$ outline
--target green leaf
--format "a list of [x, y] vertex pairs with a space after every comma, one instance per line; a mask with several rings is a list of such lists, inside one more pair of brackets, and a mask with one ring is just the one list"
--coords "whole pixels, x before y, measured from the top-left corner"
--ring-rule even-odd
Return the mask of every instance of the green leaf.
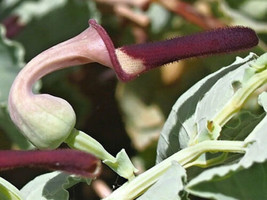
[[[205, 171], [195, 178], [189, 182], [186, 188], [187, 192], [201, 197], [219, 199], [267, 199], [267, 190], [266, 192], [267, 184], [266, 178], [267, 176], [267, 151], [266, 147], [267, 137], [266, 132], [267, 122], [267, 118], [266, 114], [262, 121], [257, 125], [246, 139], [245, 141], [252, 144], [250, 144], [246, 153], [241, 159], [238, 163], [227, 166], [216, 167]], [[259, 96], [259, 100], [260, 104], [264, 107], [265, 113], [267, 109], [267, 93], [265, 92]]]
[[22, 46], [18, 43], [13, 41], [11, 41], [5, 38], [5, 31], [4, 27], [0, 25], [0, 61], [1, 59], [0, 66], [0, 104], [2, 105], [6, 105], [10, 88], [13, 82], [21, 67], [24, 66], [24, 50]]
[[103, 160], [103, 164], [104, 163], [110, 167], [112, 169], [119, 175], [129, 180], [132, 180], [130, 179], [134, 178], [134, 173], [137, 173], [138, 171], [134, 166], [131, 161], [126, 152], [123, 148], [119, 153], [117, 153], [115, 160], [111, 159], [113, 160], [107, 159]]
[[[242, 169], [242, 166], [234, 168], [229, 169], [223, 168], [216, 168], [212, 171], [208, 171], [190, 182], [187, 187], [187, 191], [192, 194], [202, 197], [207, 198], [216, 199], [220, 200], [233, 199], [239, 200], [240, 199], [267, 199], [266, 184], [267, 166], [267, 162], [265, 162], [260, 164], [256, 163], [248, 169]], [[219, 171], [222, 173], [217, 173], [214, 171]], [[206, 180], [203, 176], [207, 176]]]
[[250, 67], [250, 63], [257, 57], [252, 53], [245, 58], [237, 58], [235, 62], [229, 66], [223, 68], [199, 81], [179, 98], [173, 107], [171, 112], [164, 126], [159, 140], [157, 152], [157, 162], [159, 162], [185, 147], [202, 133], [207, 131], [207, 121], [210, 120], [224, 107], [235, 92], [233, 85], [234, 82], [242, 82], [246, 69]]
[[153, 186], [149, 188], [147, 192], [139, 198], [136, 200], [149, 200], [153, 199], [154, 200], [180, 200], [179, 194], [184, 188], [184, 183], [186, 176], [186, 172], [184, 168], [180, 165], [177, 162], [173, 161], [172, 165], [160, 178]]
[[[151, 21], [151, 31], [154, 33], [158, 33], [164, 29], [164, 28], [170, 19], [171, 14], [166, 9], [161, 6], [157, 4], [151, 4], [153, 5], [149, 6], [149, 10], [147, 11], [147, 15], [148, 15]], [[157, 16], [161, 16], [160, 18]]]
[[30, 143], [26, 140], [11, 121], [7, 109], [7, 102], [10, 88], [16, 76], [20, 70], [24, 65], [24, 49], [19, 43], [9, 40], [5, 36], [5, 29], [0, 24], [0, 61], [1, 59], [0, 66], [0, 127], [7, 133], [11, 140], [15, 142], [20, 148], [24, 149], [28, 149], [31, 147]]
[[17, 145], [20, 149], [28, 150], [26, 149], [33, 149], [34, 147], [19, 131], [15, 126], [11, 120], [8, 112], [6, 106], [0, 106], [0, 126], [2, 130], [6, 133], [9, 138], [13, 143], [13, 145]]
[[41, 175], [37, 177], [31, 181], [21, 189], [21, 193], [24, 198], [24, 200], [52, 200], [50, 199], [59, 200], [69, 200], [69, 194], [67, 190], [67, 189], [80, 182], [84, 180], [83, 179], [75, 176], [60, 172], [51, 172], [53, 173], [49, 173]]
[[[227, 3], [227, 5], [233, 9], [237, 10], [245, 15], [246, 15], [252, 18], [258, 19], [264, 21], [264, 18], [265, 20], [267, 16], [266, 12], [267, 6], [267, 2], [264, 0], [244, 0], [240, 1], [230, 0], [224, 0], [225, 3]], [[258, 12], [253, 12], [253, 9], [257, 9]]]
[[65, 4], [67, 0], [58, 0], [54, 2], [56, 3], [50, 4], [52, 3], [48, 0], [41, 0], [39, 1], [25, 1], [15, 8], [12, 12], [12, 14], [14, 14], [20, 17], [20, 21], [25, 24], [29, 23], [32, 19], [41, 17], [48, 14], [48, 13], [53, 11]]
[[[68, 0], [63, 0], [57, 1], [56, 6], [51, 5], [51, 1], [47, 0], [40, 1], [35, 1], [25, 2], [28, 6], [20, 5], [19, 12], [24, 15], [30, 15], [26, 17], [31, 19], [27, 24], [20, 33], [16, 36], [16, 40], [22, 43], [26, 51], [26, 57], [28, 61], [41, 52], [60, 42], [64, 41], [78, 34], [84, 30], [88, 27], [88, 19], [93, 18], [99, 18], [99, 13], [95, 7], [95, 2], [90, 1]], [[38, 13], [40, 9], [43, 12]]]
[[[263, 0], [246, 0], [241, 2], [243, 3], [238, 3], [234, 5], [234, 3], [232, 0], [229, 0], [225, 1], [220, 1], [220, 7], [222, 12], [227, 16], [231, 18], [233, 22], [232, 23], [236, 25], [242, 25], [250, 27], [254, 29], [255, 31], [265, 33], [267, 32], [266, 23], [267, 16], [266, 13], [267, 6], [267, 2]], [[257, 10], [257, 12], [253, 11]]]
[[225, 125], [227, 127], [222, 130], [222, 131], [220, 139], [223, 140], [239, 140], [241, 141], [245, 139], [248, 135], [263, 118], [266, 115], [264, 114], [260, 114], [259, 116], [254, 114], [253, 114], [247, 110], [243, 111], [241, 111], [235, 118]]
[[0, 177], [0, 199], [3, 200], [23, 200], [22, 195], [21, 195], [19, 190], [14, 186], [10, 183], [4, 179]]

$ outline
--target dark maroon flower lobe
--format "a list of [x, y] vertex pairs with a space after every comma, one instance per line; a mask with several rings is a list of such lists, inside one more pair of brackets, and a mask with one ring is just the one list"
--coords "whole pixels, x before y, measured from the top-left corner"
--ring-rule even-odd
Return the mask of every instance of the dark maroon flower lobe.
[[19, 16], [13, 15], [11, 16], [10, 16], [2, 21], [2, 22], [6, 29], [6, 37], [8, 38], [12, 38], [18, 34], [22, 30], [24, 26], [20, 23], [19, 22]]
[[100, 167], [101, 163], [98, 159], [90, 154], [80, 151], [68, 149], [60, 149], [56, 150], [38, 150], [28, 151], [6, 150], [0, 151], [0, 170], [6, 170], [21, 167], [34, 167], [47, 169], [52, 170], [59, 170], [89, 178], [94, 178], [99, 175], [100, 171]]
[[97, 31], [103, 40], [106, 46], [115, 71], [120, 79], [124, 81], [128, 81], [136, 77], [140, 74], [153, 68], [182, 59], [200, 56], [237, 51], [250, 48], [258, 44], [258, 38], [255, 32], [251, 28], [236, 26], [238, 27], [233, 27], [221, 28], [192, 35], [175, 38], [163, 41], [148, 43], [125, 46], [115, 49], [113, 43], [104, 29], [93, 20], [89, 20], [89, 24]]

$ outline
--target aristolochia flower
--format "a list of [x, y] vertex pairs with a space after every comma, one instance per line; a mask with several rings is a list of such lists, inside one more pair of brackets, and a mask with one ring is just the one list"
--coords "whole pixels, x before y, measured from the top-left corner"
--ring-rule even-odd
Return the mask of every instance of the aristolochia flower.
[[24, 135], [36, 146], [42, 149], [51, 148], [55, 148], [65, 141], [73, 129], [76, 121], [75, 113], [69, 103], [63, 99], [46, 94], [33, 94], [32, 89], [35, 82], [47, 74], [56, 70], [75, 65], [79, 65], [92, 62], [97, 62], [114, 69], [120, 80], [127, 81], [136, 77], [140, 74], [151, 69], [180, 59], [217, 53], [228, 52], [249, 48], [257, 45], [258, 39], [254, 31], [248, 28], [242, 27], [235, 27], [223, 28], [207, 32], [200, 33], [189, 36], [180, 37], [164, 41], [126, 46], [115, 49], [113, 43], [104, 29], [94, 20], [89, 20], [90, 27], [77, 36], [69, 40], [59, 44], [43, 52], [31, 60], [21, 71], [16, 78], [10, 91], [9, 100], [9, 109], [11, 118]]

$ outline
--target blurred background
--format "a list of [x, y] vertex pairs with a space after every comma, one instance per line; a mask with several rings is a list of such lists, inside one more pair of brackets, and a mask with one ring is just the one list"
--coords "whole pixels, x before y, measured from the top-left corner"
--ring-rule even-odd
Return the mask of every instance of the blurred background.
[[[77, 35], [88, 27], [88, 20], [93, 18], [105, 28], [117, 48], [123, 45], [168, 39], [177, 36], [181, 36], [205, 30], [234, 25], [248, 26], [256, 31], [260, 39], [259, 45], [253, 49], [231, 54], [187, 59], [167, 65], [149, 72], [128, 83], [123, 83], [117, 80], [116, 76], [111, 69], [93, 63], [85, 66], [78, 66], [53, 73], [43, 78], [35, 88], [42, 93], [47, 93], [66, 99], [73, 107], [77, 115], [77, 121], [76, 128], [89, 134], [96, 139], [110, 152], [115, 156], [123, 147], [141, 172], [149, 168], [155, 164], [157, 142], [160, 132], [173, 105], [179, 96], [200, 79], [224, 66], [231, 64], [237, 56], [244, 57], [251, 51], [259, 55], [267, 50], [267, 2], [263, 0], [186, 0], [182, 1], [176, 0], [61, 0], [54, 1], [45, 0], [0, 0], [0, 25], [1, 29], [0, 52], [0, 149], [31, 149], [32, 147], [17, 130], [9, 119], [6, 107], [6, 103], [9, 89], [14, 78], [20, 69], [35, 56], [51, 46]], [[69, 190], [71, 200], [99, 199], [103, 185], [112, 189], [121, 185], [124, 181], [104, 165], [100, 179], [104, 182], [95, 182], [91, 187], [82, 182]], [[0, 176], [6, 179], [19, 188], [38, 175], [47, 171], [25, 168], [0, 172]]]

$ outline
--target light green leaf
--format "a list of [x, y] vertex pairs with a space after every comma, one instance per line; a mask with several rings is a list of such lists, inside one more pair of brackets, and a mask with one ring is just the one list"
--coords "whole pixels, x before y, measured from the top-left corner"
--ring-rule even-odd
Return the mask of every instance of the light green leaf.
[[4, 179], [0, 177], [0, 199], [3, 200], [24, 200], [21, 195], [19, 190], [14, 186], [10, 183]]
[[113, 158], [112, 160], [108, 159], [103, 160], [103, 164], [104, 163], [110, 167], [112, 169], [118, 174], [123, 177], [130, 180], [133, 178], [134, 178], [134, 173], [137, 173], [138, 171], [134, 166], [131, 161], [126, 152], [123, 148], [119, 153], [117, 153], [115, 160]]
[[118, 174], [123, 177], [127, 179], [131, 179], [135, 177], [134, 173], [138, 171], [133, 165], [125, 150], [123, 149], [118, 153], [117, 153], [116, 157], [113, 156], [107, 151], [105, 149], [99, 142], [87, 134], [81, 131], [74, 129], [73, 130], [73, 131], [65, 141], [65, 143], [69, 145], [71, 148], [76, 149], [87, 152], [102, 160], [102, 161], [112, 169]]
[[156, 183], [143, 195], [139, 198], [136, 200], [152, 200], [150, 199], [157, 200], [180, 200], [179, 193], [180, 192], [184, 189], [184, 183], [186, 176], [186, 172], [184, 168], [176, 162], [173, 161], [172, 166], [168, 169], [166, 173], [164, 173]]
[[22, 135], [16, 128], [10, 119], [7, 110], [7, 102], [10, 88], [14, 80], [20, 69], [20, 68], [24, 66], [24, 49], [19, 43], [9, 40], [5, 36], [5, 31], [4, 27], [0, 25], [0, 125], [3, 130], [7, 133], [11, 140], [15, 142], [20, 148], [24, 149], [28, 149], [32, 146], [30, 144]]
[[[264, 0], [248, 0], [244, 2], [246, 3], [240, 4], [240, 9], [243, 13], [256, 19], [263, 19], [267, 17], [266, 15], [267, 11], [267, 2]], [[257, 12], [252, 11], [255, 9], [257, 9]]]
[[32, 20], [34, 18], [36, 18], [41, 17], [58, 8], [65, 4], [67, 0], [58, 0], [51, 4], [51, 1], [47, 0], [43, 0], [39, 1], [25, 1], [13, 10], [12, 14], [14, 14], [18, 16], [20, 16], [20, 21], [25, 24]]
[[[237, 167], [236, 165], [231, 167], [226, 167], [216, 168], [211, 171], [207, 171], [191, 181], [188, 185], [186, 190], [190, 193], [201, 197], [220, 200], [229, 200], [252, 199], [266, 199], [267, 197], [266, 186], [267, 188], [266, 182], [267, 166], [267, 162], [259, 164], [260, 163], [254, 163], [254, 165], [248, 169], [242, 169], [242, 166]], [[206, 178], [203, 177], [206, 176]]]
[[[166, 9], [161, 6], [157, 4], [152, 4], [147, 12], [148, 15], [151, 21], [151, 31], [154, 33], [159, 33], [167, 24], [170, 19], [171, 15]], [[157, 16], [161, 16], [160, 18]]]
[[245, 139], [248, 135], [263, 118], [264, 118], [265, 114], [261, 114], [260, 116], [253, 114], [246, 110], [245, 111], [241, 111], [235, 118], [225, 125], [227, 126], [222, 131], [222, 136], [219, 138], [222, 140], [239, 140], [241, 141]]
[[[186, 190], [190, 193], [201, 197], [219, 199], [267, 199], [267, 183], [266, 179], [267, 173], [267, 151], [266, 147], [267, 137], [266, 133], [267, 121], [267, 116], [265, 116], [263, 120], [258, 124], [250, 134], [245, 141], [253, 144], [250, 144], [246, 153], [241, 159], [238, 163], [232, 165], [226, 166], [216, 167], [205, 171], [195, 178], [188, 183]], [[259, 101], [266, 111], [267, 105], [267, 93], [265, 92], [259, 96]]]
[[80, 182], [84, 180], [83, 179], [79, 177], [56, 171], [56, 172], [49, 173], [41, 175], [37, 177], [31, 181], [21, 189], [21, 193], [25, 200], [69, 200], [69, 194], [67, 190], [67, 189]]
[[[25, 0], [22, 1], [18, 0], [13, 0], [9, 1], [6, 1], [0, 2], [0, 19], [3, 18], [13, 15], [19, 16], [20, 23], [25, 24], [29, 23], [33, 20], [37, 19], [49, 14], [49, 13], [61, 8], [61, 7], [65, 6], [65, 4], [70, 0], [59, 0], [55, 1], [52, 5], [50, 0], [37, 0], [39, 1]], [[87, 2], [83, 3], [76, 1], [78, 0], [73, 0], [79, 3], [84, 4], [86, 8], [87, 7], [92, 10], [96, 9], [94, 2]], [[95, 17], [98, 18], [97, 14]]]
[[[254, 29], [255, 31], [265, 33], [267, 32], [266, 13], [267, 5], [266, 1], [259, 1], [249, 0], [242, 4], [238, 4], [241, 6], [235, 9], [230, 6], [227, 1], [220, 1], [220, 6], [221, 10], [225, 15], [230, 17], [233, 21], [232, 24], [235, 25], [242, 25], [250, 27]], [[253, 11], [257, 10], [257, 12]]]
[[[56, 6], [51, 5], [51, 1], [47, 0], [40, 1], [31, 1], [27, 3], [28, 5], [24, 7], [24, 3], [18, 8], [20, 13], [23, 13], [26, 17], [30, 19], [27, 24], [20, 33], [16, 36], [16, 40], [22, 43], [26, 51], [26, 56], [27, 60], [31, 59], [38, 54], [48, 48], [58, 43], [68, 39], [78, 34], [84, 30], [88, 27], [88, 19], [93, 18], [99, 17], [99, 13], [95, 7], [95, 2], [90, 1], [68, 0], [63, 0], [57, 1]], [[44, 11], [38, 14], [38, 12], [36, 12], [40, 10]]]
[[0, 25], [0, 104], [2, 105], [6, 105], [8, 97], [9, 91], [13, 81], [18, 73], [21, 67], [24, 66], [24, 50], [22, 46], [18, 43], [13, 41], [11, 41], [5, 38], [5, 31], [4, 27]]
[[173, 107], [171, 112], [164, 126], [159, 140], [157, 152], [157, 163], [183, 148], [187, 147], [190, 142], [194, 141], [199, 135], [207, 130], [207, 121], [212, 119], [227, 103], [234, 94], [235, 90], [233, 86], [233, 82], [242, 82], [246, 69], [250, 67], [249, 64], [253, 62], [257, 56], [252, 53], [243, 59], [238, 57], [234, 63], [229, 66], [225, 67], [206, 77], [197, 83], [179, 98]]

